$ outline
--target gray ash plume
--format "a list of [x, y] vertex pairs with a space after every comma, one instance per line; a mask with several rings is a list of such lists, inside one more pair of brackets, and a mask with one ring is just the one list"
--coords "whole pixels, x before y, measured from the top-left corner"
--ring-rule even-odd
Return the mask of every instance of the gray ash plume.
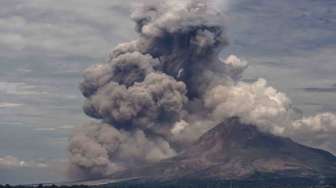
[[[218, 56], [220, 51], [229, 43], [225, 35], [224, 17], [216, 10], [213, 1], [203, 0], [189, 0], [183, 1], [173, 0], [159, 3], [157, 1], [147, 2], [138, 6], [132, 14], [132, 18], [135, 23], [138, 36], [136, 40], [120, 44], [111, 52], [110, 59], [107, 63], [94, 65], [83, 72], [84, 79], [80, 85], [80, 89], [86, 100], [83, 108], [85, 113], [97, 121], [75, 129], [70, 139], [69, 151], [72, 168], [90, 176], [105, 176], [121, 170], [132, 168], [138, 164], [150, 163], [174, 156], [210, 129], [227, 118], [237, 116], [245, 122], [256, 124], [260, 129], [274, 134], [295, 136], [291, 130], [297, 128], [300, 124], [304, 130], [306, 121], [293, 123], [293, 112], [290, 101], [285, 95], [268, 86], [265, 80], [260, 79], [254, 83], [246, 83], [239, 81], [242, 73], [247, 67], [247, 63], [232, 55], [225, 60], [221, 60]], [[327, 137], [326, 141], [333, 138]]]

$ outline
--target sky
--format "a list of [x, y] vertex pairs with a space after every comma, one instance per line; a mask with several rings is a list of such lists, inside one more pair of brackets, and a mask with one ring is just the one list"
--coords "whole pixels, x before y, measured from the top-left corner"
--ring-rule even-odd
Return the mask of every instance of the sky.
[[[0, 0], [0, 184], [11, 183], [57, 182], [67, 180], [62, 165], [66, 166], [68, 140], [72, 128], [91, 120], [82, 113], [82, 104], [84, 100], [79, 91], [78, 86], [81, 79], [81, 72], [87, 67], [96, 63], [103, 63], [107, 61], [109, 52], [120, 42], [129, 41], [136, 37], [133, 23], [129, 17], [134, 1], [102, 0], [98, 1], [86, 0]], [[243, 80], [255, 80], [260, 77], [264, 78], [275, 88], [286, 93], [296, 107], [306, 116], [328, 111], [336, 112], [336, 2], [332, 0], [229, 0], [219, 4], [218, 8], [226, 15], [226, 27], [230, 44], [220, 55], [225, 57], [232, 53], [249, 62], [249, 67], [243, 76]]]

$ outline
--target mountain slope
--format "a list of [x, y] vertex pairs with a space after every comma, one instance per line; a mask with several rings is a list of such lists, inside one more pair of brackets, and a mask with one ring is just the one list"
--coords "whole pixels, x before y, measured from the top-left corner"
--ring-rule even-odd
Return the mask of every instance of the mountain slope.
[[152, 165], [127, 171], [115, 176], [141, 177], [153, 180], [196, 179], [211, 179], [234, 180], [248, 180], [261, 178], [304, 178], [319, 179], [323, 178], [336, 177], [336, 157], [329, 153], [321, 150], [308, 147], [298, 144], [287, 138], [280, 137], [261, 132], [253, 125], [244, 124], [237, 118], [231, 118], [217, 126], [202, 136], [194, 145], [177, 156], [173, 158], [161, 161]]

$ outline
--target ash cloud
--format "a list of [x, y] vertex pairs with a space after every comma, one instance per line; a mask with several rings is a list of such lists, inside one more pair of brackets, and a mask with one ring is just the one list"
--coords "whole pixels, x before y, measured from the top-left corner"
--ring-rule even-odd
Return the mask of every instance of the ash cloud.
[[[135, 23], [138, 36], [136, 40], [120, 44], [111, 52], [110, 59], [107, 63], [94, 65], [83, 72], [84, 79], [80, 85], [80, 89], [86, 100], [83, 108], [85, 113], [97, 121], [74, 130], [70, 140], [69, 148], [71, 167], [82, 174], [98, 176], [106, 176], [122, 170], [172, 157], [199, 138], [203, 134], [227, 118], [234, 116], [240, 117], [243, 121], [257, 125], [261, 130], [293, 138], [301, 143], [317, 146], [321, 143], [330, 151], [336, 151], [331, 144], [335, 140], [328, 134], [336, 129], [335, 121], [325, 121], [325, 116], [332, 118], [333, 114], [302, 118], [293, 108], [290, 100], [284, 93], [280, 92], [268, 85], [263, 78], [251, 83], [247, 83], [240, 80], [244, 70], [248, 67], [248, 63], [231, 54], [227, 59], [219, 59], [219, 52], [229, 43], [225, 35], [224, 18], [215, 8], [215, 1], [199, 0], [179, 1], [175, 0], [162, 3], [151, 1], [138, 5], [131, 17]], [[321, 132], [314, 129], [317, 123], [325, 135], [318, 139], [306, 140], [304, 135], [313, 135]]]
[[122, 130], [114, 128], [111, 124], [97, 123], [92, 123], [80, 127], [75, 130], [70, 143], [69, 148], [71, 155], [70, 161], [72, 162], [73, 166], [72, 172], [83, 171], [77, 174], [89, 173], [87, 174], [98, 176], [111, 174], [111, 173], [131, 167], [137, 164], [145, 164], [174, 156], [176, 154], [173, 148], [170, 147], [169, 143], [160, 137], [151, 136], [150, 138], [143, 130], [137, 129], [130, 131]]
[[181, 82], [179, 82], [167, 75], [162, 73], [149, 73], [142, 82], [135, 83], [133, 86], [128, 87], [112, 81], [99, 90], [96, 94], [87, 99], [84, 108], [85, 113], [92, 117], [102, 119], [106, 122], [109, 122], [121, 126], [133, 125], [142, 128], [150, 128], [155, 123], [165, 122], [163, 119], [168, 122], [178, 117], [182, 110], [184, 104], [187, 102], [185, 85]]
[[279, 92], [273, 88], [267, 85], [267, 83], [264, 79], [260, 79], [253, 83], [249, 83], [239, 82], [232, 86], [224, 86], [222, 85], [215, 87], [209, 91], [205, 100], [205, 105], [211, 110], [211, 116], [219, 122], [223, 121], [227, 118], [235, 116], [239, 117], [246, 122], [258, 125], [261, 129], [275, 133], [279, 132], [279, 129], [290, 122], [292, 113], [290, 101], [284, 93]]
[[[215, 124], [210, 120], [200, 120], [208, 114], [200, 110], [203, 106], [203, 97], [208, 88], [218, 84], [232, 82], [234, 76], [227, 73], [226, 67], [238, 72], [239, 66], [234, 58], [228, 63], [221, 62], [217, 57], [222, 47], [228, 43], [224, 33], [223, 20], [221, 15], [207, 1], [192, 0], [188, 1], [170, 1], [165, 3], [147, 2], [137, 6], [131, 17], [135, 23], [138, 34], [138, 39], [118, 45], [111, 53], [109, 62], [105, 64], [97, 64], [84, 71], [84, 79], [79, 88], [86, 99], [83, 109], [87, 115], [99, 121], [75, 130], [70, 142], [69, 150], [72, 163], [76, 168], [93, 175], [106, 175], [145, 162], [151, 162], [174, 156], [185, 145], [191, 142]], [[108, 140], [100, 140], [103, 135]]]

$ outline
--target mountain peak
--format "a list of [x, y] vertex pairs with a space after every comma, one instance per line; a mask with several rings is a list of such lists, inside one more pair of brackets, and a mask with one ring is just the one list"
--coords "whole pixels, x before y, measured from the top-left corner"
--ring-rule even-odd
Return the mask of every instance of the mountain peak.
[[212, 179], [235, 180], [244, 180], [262, 177], [277, 178], [307, 178], [336, 177], [336, 157], [325, 151], [304, 146], [296, 143], [290, 139], [272, 135], [258, 130], [256, 126], [241, 122], [239, 118], [233, 117], [221, 123], [211, 130], [206, 133], [196, 142], [190, 147], [175, 157], [161, 161], [155, 164], [125, 172], [129, 176], [137, 176], [145, 174], [146, 177], [152, 179], [179, 179], [183, 178], [190, 179]]
[[[236, 117], [233, 117], [221, 123], [202, 136], [192, 147], [183, 153], [190, 153], [203, 151], [205, 153], [213, 151], [217, 153], [218, 157], [222, 157], [227, 155], [238, 154], [237, 152], [245, 153], [254, 151], [254, 152], [266, 152], [274, 149], [278, 150], [286, 145], [293, 144], [293, 141], [288, 138], [280, 137], [259, 131], [255, 125], [250, 124], [242, 123], [240, 119]], [[266, 156], [266, 153], [262, 154]]]

